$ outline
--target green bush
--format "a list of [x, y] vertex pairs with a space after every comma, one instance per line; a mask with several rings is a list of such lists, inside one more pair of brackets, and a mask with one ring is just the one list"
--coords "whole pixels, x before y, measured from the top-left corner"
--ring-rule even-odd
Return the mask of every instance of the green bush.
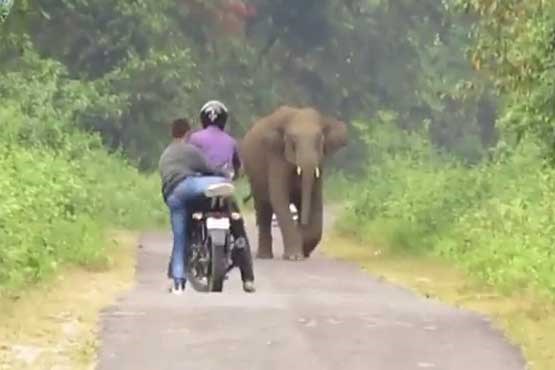
[[396, 129], [384, 122], [377, 122], [363, 132], [374, 154], [369, 160], [367, 175], [350, 190], [347, 210], [339, 225], [340, 230], [353, 234], [362, 241], [380, 244], [398, 253], [426, 253], [439, 255], [451, 259], [482, 280], [503, 289], [531, 288], [555, 296], [555, 235], [555, 170], [548, 168], [541, 159], [541, 146], [528, 140], [511, 153], [499, 149], [492, 160], [469, 167], [438, 152], [418, 133], [410, 134]]
[[[66, 262], [83, 264], [99, 262], [105, 256], [103, 248], [106, 228], [111, 227], [139, 227], [162, 219], [159, 190], [157, 179], [147, 179], [121, 160], [98, 148], [91, 148], [91, 141], [89, 137], [76, 133], [67, 135], [68, 147], [55, 150], [45, 146], [29, 147], [9, 141], [3, 136], [0, 148], [0, 243], [0, 287], [14, 287], [40, 279], [53, 272], [61, 264]], [[16, 110], [0, 108], [0, 121], [7, 123], [8, 130], [24, 126], [27, 121], [25, 116]]]
[[6, 73], [0, 76], [0, 96], [2, 100], [0, 119], [2, 126], [0, 133], [0, 246], [0, 292], [40, 280], [54, 272], [64, 263], [89, 264], [103, 263], [106, 257], [104, 249], [108, 228], [138, 228], [165, 221], [165, 211], [162, 205], [158, 178], [146, 176], [130, 165], [119, 155], [106, 153], [98, 137], [79, 131], [72, 123], [74, 113], [90, 104], [87, 97], [94, 96], [94, 91], [90, 86], [66, 78], [59, 64], [48, 61], [33, 60], [34, 66], [24, 73]]

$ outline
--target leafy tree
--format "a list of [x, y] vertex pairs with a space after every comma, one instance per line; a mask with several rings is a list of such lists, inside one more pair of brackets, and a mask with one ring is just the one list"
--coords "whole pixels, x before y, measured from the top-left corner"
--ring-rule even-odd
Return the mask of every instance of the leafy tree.
[[[233, 111], [231, 130], [239, 136], [254, 119], [281, 104], [311, 105], [349, 121], [361, 117], [371, 117], [380, 109], [396, 110], [400, 115], [399, 123], [406, 129], [418, 129], [430, 123], [433, 142], [473, 160], [481, 155], [483, 145], [490, 145], [494, 140], [490, 115], [477, 112], [477, 101], [494, 113], [495, 104], [487, 87], [469, 67], [462, 50], [469, 40], [465, 32], [467, 21], [436, 1], [352, 0], [348, 1], [238, 0], [125, 1], [117, 0], [54, 0], [48, 3], [20, 2], [14, 14], [3, 27], [0, 63], [4, 68], [19, 69], [19, 60], [26, 51], [32, 50], [43, 58], [51, 58], [63, 64], [69, 76], [93, 87], [100, 97], [96, 102], [76, 114], [75, 122], [84, 129], [100, 132], [106, 145], [113, 150], [123, 149], [131, 159], [145, 169], [155, 167], [159, 152], [167, 139], [167, 123], [180, 114], [194, 117], [203, 100], [217, 98], [225, 100]], [[364, 158], [364, 143], [355, 141], [348, 154]], [[461, 89], [469, 85], [475, 86], [475, 90]]]
[[555, 76], [553, 68], [555, 61], [554, 47], [555, 23], [555, 3], [538, 0], [521, 1], [477, 0], [456, 0], [456, 5], [472, 15], [477, 20], [473, 28], [475, 43], [471, 56], [475, 69], [483, 71], [488, 75], [503, 98], [504, 107], [500, 122], [506, 134], [514, 135], [518, 141], [529, 134], [541, 138], [545, 144], [546, 155], [555, 160], [555, 109], [552, 103], [555, 97], [553, 87]]

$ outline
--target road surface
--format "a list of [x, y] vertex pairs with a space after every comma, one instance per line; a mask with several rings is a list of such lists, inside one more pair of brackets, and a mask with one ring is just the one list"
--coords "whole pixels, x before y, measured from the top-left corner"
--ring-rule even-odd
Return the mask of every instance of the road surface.
[[[442, 370], [522, 370], [526, 368], [519, 350], [508, 344], [501, 334], [492, 329], [488, 320], [475, 314], [451, 308], [432, 300], [421, 298], [406, 290], [380, 281], [359, 270], [354, 264], [329, 260], [317, 253], [308, 261], [298, 262], [254, 260], [258, 292], [251, 295], [242, 292], [238, 271], [231, 274], [222, 294], [198, 294], [189, 287], [183, 297], [168, 294], [169, 283], [165, 277], [170, 241], [170, 234], [147, 233], [143, 237], [139, 251], [136, 286], [122, 297], [117, 304], [103, 313], [100, 354], [97, 370], [389, 370], [437, 369]], [[255, 229], [250, 227], [251, 240], [256, 240]], [[275, 244], [282, 243], [276, 230]]]

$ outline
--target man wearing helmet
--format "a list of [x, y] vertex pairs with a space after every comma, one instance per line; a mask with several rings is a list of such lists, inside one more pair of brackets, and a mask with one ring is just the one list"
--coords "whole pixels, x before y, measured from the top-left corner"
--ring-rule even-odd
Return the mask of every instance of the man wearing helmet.
[[221, 102], [213, 100], [206, 103], [200, 110], [200, 118], [202, 129], [194, 132], [190, 136], [188, 141], [200, 149], [204, 154], [209, 162], [214, 166], [222, 169], [228, 172], [231, 178], [235, 178], [240, 168], [240, 162], [237, 149], [237, 144], [236, 140], [224, 131], [228, 116], [228, 110]]
[[172, 134], [173, 140], [166, 148], [160, 157], [159, 170], [162, 186], [162, 192], [163, 198], [169, 209], [173, 235], [173, 245], [168, 272], [168, 277], [174, 280], [170, 291], [179, 295], [183, 293], [186, 281], [184, 261], [188, 244], [186, 228], [187, 206], [188, 202], [202, 196], [205, 190], [210, 186], [225, 186], [228, 181], [227, 173], [210, 165], [199, 149], [190, 144], [185, 143], [184, 139], [190, 129], [189, 122], [185, 119], [177, 119], [172, 124]]
[[[228, 178], [233, 179], [237, 178], [241, 165], [238, 153], [236, 140], [227, 133], [224, 130], [228, 117], [228, 111], [225, 105], [219, 101], [212, 100], [203, 105], [200, 111], [200, 118], [202, 129], [191, 134], [187, 141], [201, 150], [208, 161], [211, 165], [222, 170], [228, 174]], [[234, 263], [237, 264], [240, 270], [244, 291], [251, 292], [255, 291], [254, 282], [254, 277], [250, 247], [243, 220], [241, 219], [232, 223], [232, 232], [237, 242], [234, 254]], [[232, 206], [235, 212], [240, 212], [237, 202], [234, 200]]]

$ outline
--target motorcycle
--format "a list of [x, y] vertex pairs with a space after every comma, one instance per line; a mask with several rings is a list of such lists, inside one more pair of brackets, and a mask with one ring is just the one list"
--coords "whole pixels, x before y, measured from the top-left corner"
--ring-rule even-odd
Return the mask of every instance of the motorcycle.
[[241, 214], [231, 211], [230, 201], [235, 189], [232, 183], [223, 183], [210, 186], [205, 192], [205, 198], [195, 202], [194, 209], [199, 211], [194, 211], [189, 219], [189, 247], [187, 252], [186, 267], [187, 279], [195, 290], [202, 292], [221, 292], [228, 273], [234, 266], [231, 256], [234, 248], [238, 247], [231, 232], [231, 222], [240, 220]]

